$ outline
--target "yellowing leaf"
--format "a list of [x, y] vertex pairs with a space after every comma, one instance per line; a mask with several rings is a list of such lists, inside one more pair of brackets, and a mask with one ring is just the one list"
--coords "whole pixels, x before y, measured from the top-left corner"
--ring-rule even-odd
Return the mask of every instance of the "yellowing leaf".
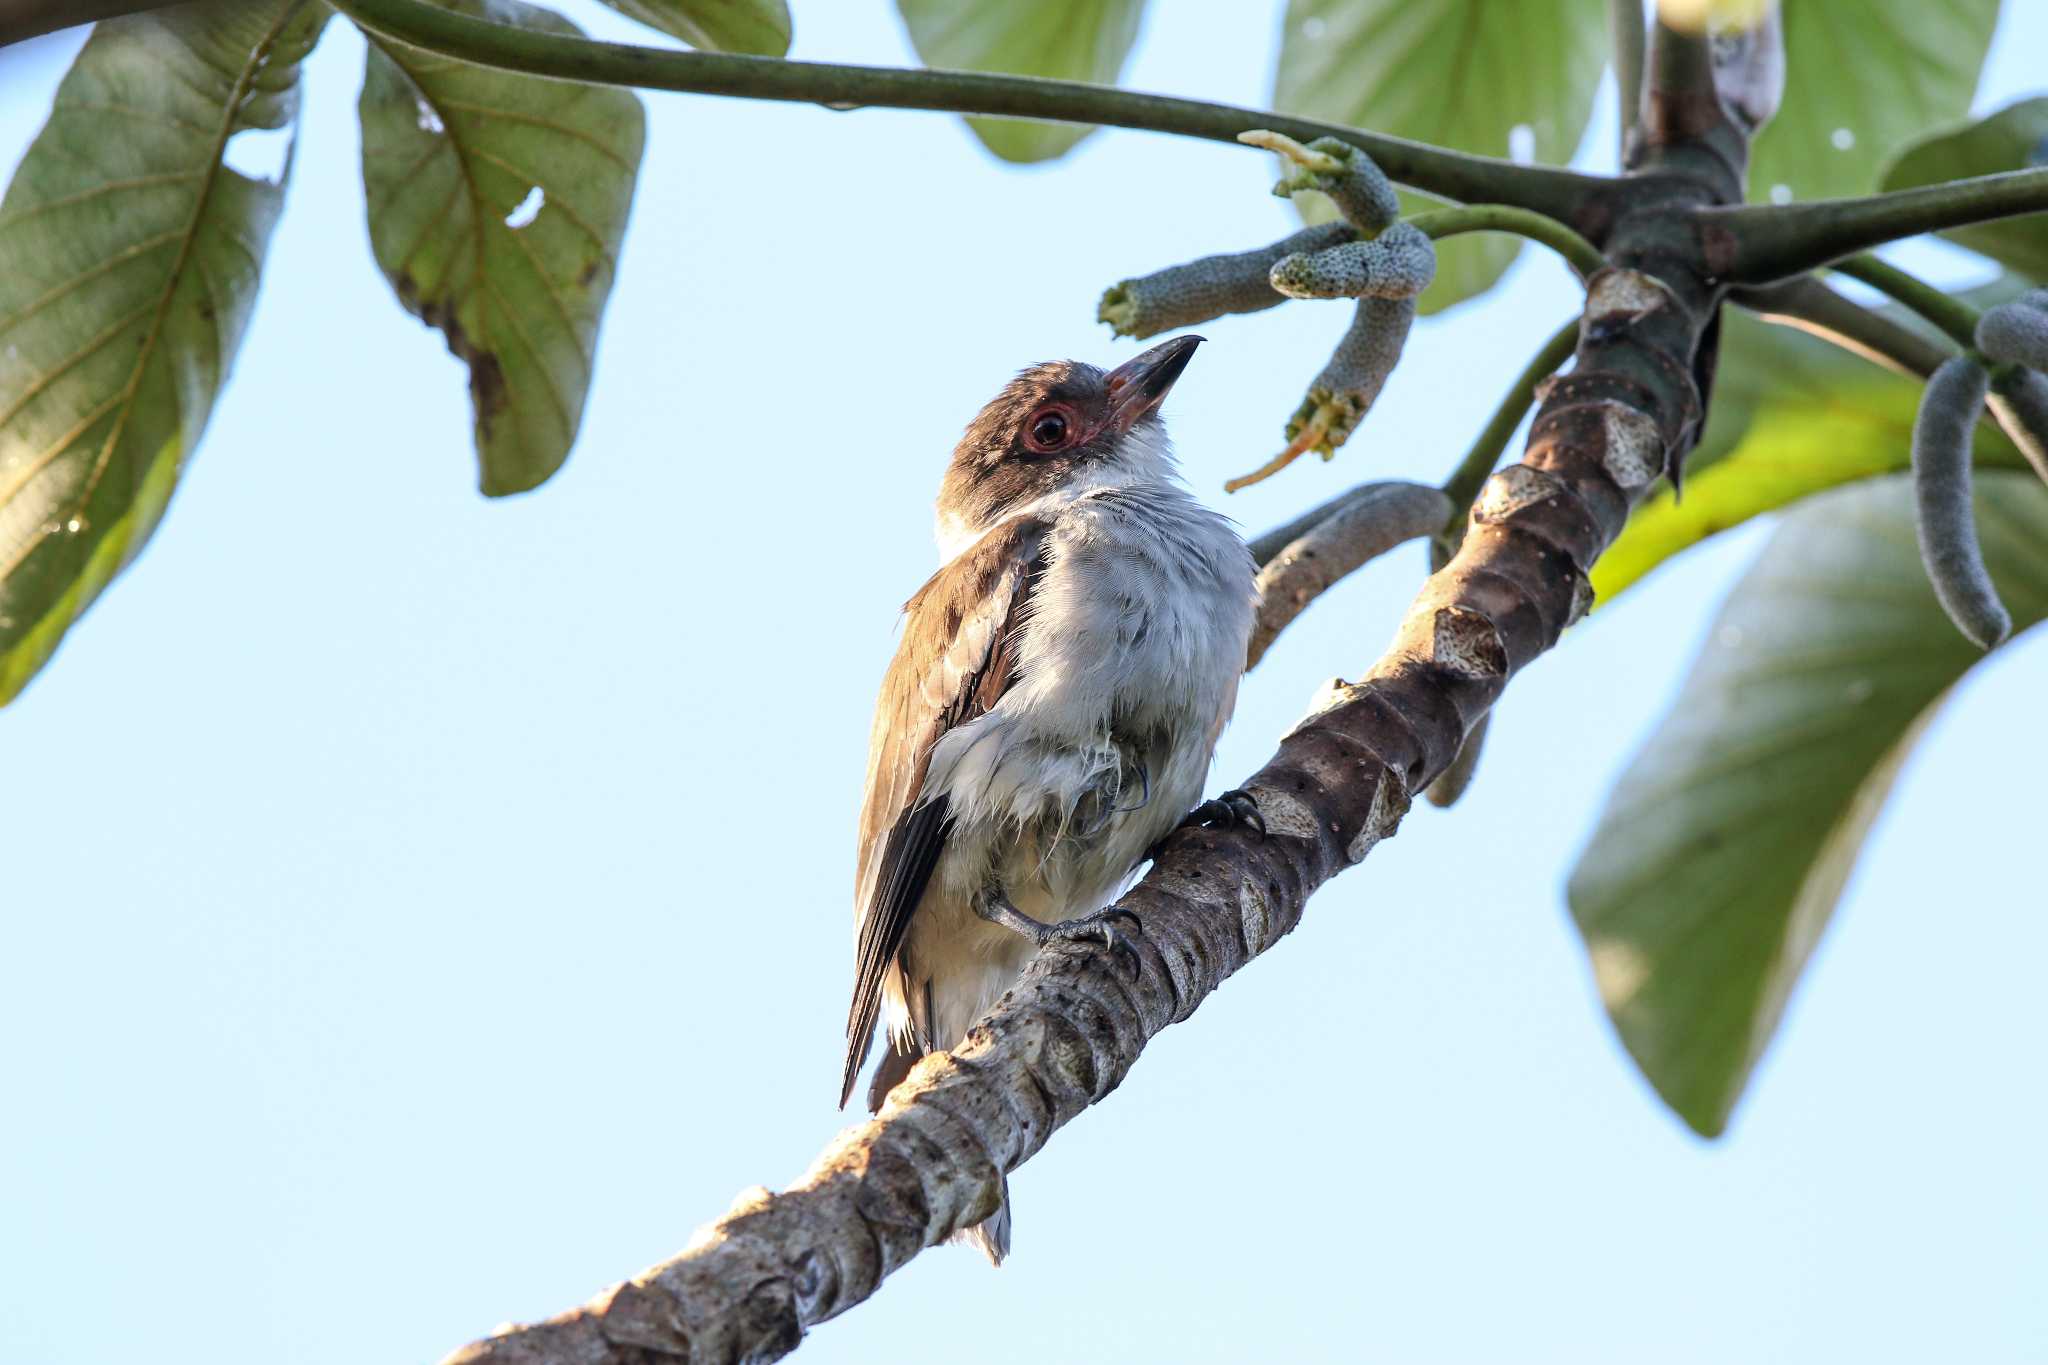
[[[494, 495], [530, 490], [556, 472], [573, 444], [592, 377], [599, 326], [612, 283], [642, 151], [645, 120], [631, 91], [530, 76], [442, 57], [371, 35], [361, 106], [363, 168], [373, 251], [406, 308], [445, 334], [450, 350], [468, 364], [483, 492]], [[511, 0], [442, 0], [446, 7], [501, 23], [572, 36], [579, 30], [558, 15]]]
[[250, 176], [225, 164], [238, 138], [294, 126], [300, 67], [330, 12], [313, 1], [222, 2], [108, 20], [95, 28], [57, 92], [48, 123], [25, 155], [0, 206], [0, 519], [0, 703], [12, 698], [47, 660], [65, 633], [153, 532], [226, 379], [250, 315], [290, 161], [282, 158], [273, 179]]

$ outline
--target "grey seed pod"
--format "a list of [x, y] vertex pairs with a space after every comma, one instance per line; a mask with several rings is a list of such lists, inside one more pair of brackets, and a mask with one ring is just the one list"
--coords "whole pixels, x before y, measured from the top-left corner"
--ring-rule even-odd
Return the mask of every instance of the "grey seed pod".
[[1233, 492], [1273, 476], [1307, 451], [1318, 451], [1328, 458], [1344, 443], [1371, 406], [1398, 361], [1417, 312], [1413, 298], [1368, 298], [1359, 299], [1354, 319], [1324, 370], [1319, 374], [1285, 428], [1290, 443], [1259, 469], [1225, 482], [1225, 490]]
[[1360, 299], [1352, 326], [1347, 330], [1324, 370], [1319, 374], [1286, 434], [1296, 436], [1317, 408], [1335, 409], [1327, 424], [1325, 442], [1330, 449], [1343, 444], [1371, 406], [1397, 364], [1416, 315], [1413, 297]]
[[1985, 567], [1976, 534], [1972, 501], [1971, 447], [1975, 424], [1982, 410], [1990, 376], [1970, 357], [1958, 356], [1943, 363], [1928, 380], [1917, 415], [1912, 444], [1917, 533], [1923, 564], [1938, 600], [1961, 632], [1980, 648], [1989, 649], [2005, 638], [2012, 624]]
[[1098, 319], [1110, 325], [1116, 335], [1143, 338], [1179, 328], [1196, 325], [1227, 314], [1257, 312], [1284, 301], [1268, 280], [1274, 262], [1298, 253], [1319, 251], [1352, 239], [1353, 231], [1342, 222], [1309, 227], [1275, 243], [1247, 252], [1209, 256], [1118, 283], [1104, 293], [1098, 311]]
[[1283, 197], [1302, 190], [1317, 190], [1329, 196], [1345, 220], [1366, 235], [1376, 234], [1395, 222], [1401, 210], [1394, 185], [1365, 152], [1334, 137], [1323, 137], [1307, 143], [1307, 150], [1331, 159], [1334, 163], [1320, 161], [1302, 166], [1275, 186], [1274, 193]]
[[1426, 799], [1438, 808], [1447, 809], [1455, 805], [1469, 787], [1476, 771], [1491, 718], [1490, 714], [1481, 717], [1468, 733], [1452, 762], [1425, 790]]
[[2048, 376], [2033, 370], [2021, 368], [2003, 368], [1992, 376], [1989, 405], [2001, 427], [2044, 481], [2048, 481]]
[[2048, 288], [2031, 291], [2007, 303], [1986, 310], [1980, 318], [1975, 333], [1977, 348], [1992, 360], [2023, 365], [2036, 370], [2048, 370]]
[[1291, 254], [1273, 264], [1270, 274], [1271, 287], [1286, 296], [1300, 298], [1376, 297], [1381, 298], [1414, 298], [1434, 278], [1435, 262], [1433, 244], [1424, 233], [1405, 222], [1390, 226], [1376, 239], [1350, 241], [1316, 251]]

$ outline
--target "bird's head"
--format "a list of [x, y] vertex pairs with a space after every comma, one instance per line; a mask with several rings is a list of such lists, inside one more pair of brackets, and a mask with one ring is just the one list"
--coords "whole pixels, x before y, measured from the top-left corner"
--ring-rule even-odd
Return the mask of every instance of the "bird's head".
[[1046, 362], [1021, 371], [971, 422], [953, 453], [937, 502], [940, 540], [949, 551], [966, 545], [993, 526], [1044, 498], [1091, 489], [1163, 481], [1173, 476], [1172, 456], [1158, 408], [1203, 338], [1188, 335], [1155, 346], [1108, 372], [1079, 361]]

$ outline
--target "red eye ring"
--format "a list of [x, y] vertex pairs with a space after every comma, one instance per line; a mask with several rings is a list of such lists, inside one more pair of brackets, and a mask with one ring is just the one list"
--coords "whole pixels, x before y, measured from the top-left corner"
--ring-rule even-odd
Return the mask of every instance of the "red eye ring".
[[1070, 443], [1077, 426], [1070, 412], [1060, 406], [1043, 408], [1032, 415], [1025, 425], [1024, 440], [1027, 447], [1036, 453], [1052, 453]]

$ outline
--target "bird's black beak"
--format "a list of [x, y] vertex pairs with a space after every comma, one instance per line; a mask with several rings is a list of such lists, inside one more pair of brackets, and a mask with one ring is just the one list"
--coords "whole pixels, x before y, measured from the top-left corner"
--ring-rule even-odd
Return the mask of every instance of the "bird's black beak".
[[1177, 338], [1148, 349], [1110, 372], [1106, 382], [1111, 415], [1109, 425], [1118, 432], [1127, 432], [1140, 420], [1156, 408], [1187, 366], [1203, 337], [1190, 335]]

